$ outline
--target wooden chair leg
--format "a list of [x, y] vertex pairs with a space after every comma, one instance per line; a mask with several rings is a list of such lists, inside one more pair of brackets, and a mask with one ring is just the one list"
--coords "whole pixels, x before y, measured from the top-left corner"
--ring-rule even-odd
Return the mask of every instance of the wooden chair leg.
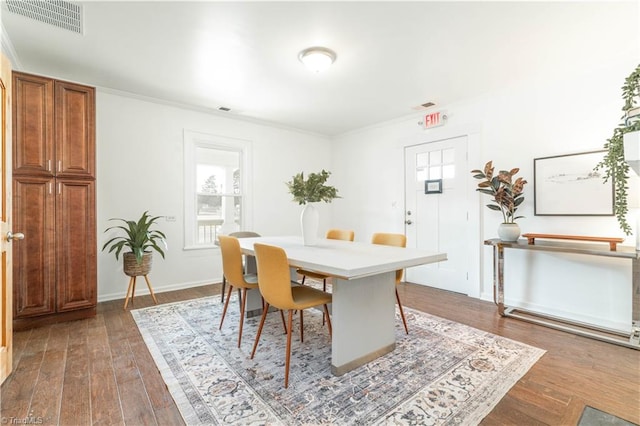
[[228, 306], [229, 301], [233, 287], [234, 286], [229, 285], [229, 289], [228, 291], [227, 298], [226, 298], [220, 323], [219, 328], [220, 329], [222, 328], [223, 322], [225, 318]]
[[158, 304], [158, 302], [155, 296], [149, 279], [147, 275], [144, 275], [144, 279], [145, 279], [147, 285], [153, 300], [155, 304]]
[[288, 388], [289, 371], [290, 365], [291, 340], [292, 334], [292, 328], [293, 310], [289, 310], [287, 334], [286, 354], [285, 365], [285, 388]]
[[[326, 279], [327, 278], [323, 279], [323, 291], [327, 292], [326, 291]], [[323, 317], [322, 324], [324, 327], [326, 319], [325, 315], [326, 315], [323, 311]]]
[[304, 285], [306, 277], [307, 276], [303, 275], [302, 278], [301, 284]]
[[303, 321], [303, 314], [304, 310], [302, 308], [300, 311], [300, 341], [303, 342], [304, 342], [304, 337], [303, 333], [304, 328]]
[[240, 321], [238, 339], [238, 348], [240, 348], [243, 328], [244, 318], [246, 305], [247, 293], [247, 288], [243, 288], [242, 291], [242, 299], [240, 313]]
[[224, 303], [225, 297], [226, 277], [225, 279], [224, 274], [222, 280], [221, 297], [221, 303]]
[[324, 309], [324, 315], [326, 316], [327, 322], [328, 327], [330, 336], [332, 336], [332, 326], [327, 304], [325, 304], [323, 305]]
[[123, 309], [126, 311], [129, 300], [134, 280], [134, 276], [130, 277], [129, 283]]
[[[284, 316], [284, 314], [282, 310], [280, 310], [280, 313], [284, 330], [284, 334], [288, 333], [287, 332], [287, 328], [286, 323]], [[268, 308], [268, 303], [267, 305], [267, 310]]]
[[262, 312], [261, 320], [259, 326], [254, 343], [254, 344], [250, 358], [251, 359], [253, 359], [258, 345], [261, 334], [262, 329], [268, 312], [269, 306], [269, 304], [265, 302], [265, 309], [263, 309], [263, 314]]
[[396, 293], [396, 297], [400, 312], [401, 316], [404, 326], [406, 334], [408, 334], [408, 328], [404, 313], [402, 304], [401, 303], [397, 289], [397, 287], [395, 293]]

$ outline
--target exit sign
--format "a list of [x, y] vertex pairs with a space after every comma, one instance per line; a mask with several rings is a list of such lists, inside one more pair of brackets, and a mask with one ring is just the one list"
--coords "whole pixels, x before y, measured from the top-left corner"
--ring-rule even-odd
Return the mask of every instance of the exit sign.
[[442, 111], [437, 111], [425, 115], [422, 124], [425, 129], [430, 128], [437, 127], [445, 124], [447, 117]]

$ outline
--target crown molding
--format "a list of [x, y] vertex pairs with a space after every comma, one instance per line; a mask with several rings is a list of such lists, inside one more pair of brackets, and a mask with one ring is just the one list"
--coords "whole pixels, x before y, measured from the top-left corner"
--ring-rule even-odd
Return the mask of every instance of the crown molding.
[[2, 51], [11, 63], [13, 68], [19, 69], [23, 68], [22, 67], [21, 63], [16, 53], [12, 43], [5, 29], [0, 21], [0, 46]]

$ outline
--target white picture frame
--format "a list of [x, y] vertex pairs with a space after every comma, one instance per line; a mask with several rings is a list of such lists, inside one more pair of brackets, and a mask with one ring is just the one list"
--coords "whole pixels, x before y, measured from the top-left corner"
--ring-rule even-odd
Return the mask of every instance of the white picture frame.
[[603, 179], [604, 170], [593, 171], [595, 167], [604, 157], [606, 150], [595, 151], [538, 158], [534, 158], [534, 215], [539, 216], [614, 216], [614, 196], [613, 179], [611, 178], [605, 183]]

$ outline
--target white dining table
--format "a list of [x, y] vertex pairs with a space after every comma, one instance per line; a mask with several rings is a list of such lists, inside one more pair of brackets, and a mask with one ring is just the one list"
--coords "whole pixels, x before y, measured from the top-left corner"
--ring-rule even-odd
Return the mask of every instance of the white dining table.
[[291, 269], [299, 268], [333, 276], [331, 317], [333, 326], [331, 360], [331, 370], [334, 375], [341, 375], [394, 350], [396, 345], [395, 332], [395, 270], [447, 260], [447, 254], [416, 249], [337, 240], [321, 239], [313, 246], [305, 246], [301, 237], [264, 237], [239, 239], [243, 254], [254, 255], [254, 243], [261, 243], [280, 247], [285, 249]]

